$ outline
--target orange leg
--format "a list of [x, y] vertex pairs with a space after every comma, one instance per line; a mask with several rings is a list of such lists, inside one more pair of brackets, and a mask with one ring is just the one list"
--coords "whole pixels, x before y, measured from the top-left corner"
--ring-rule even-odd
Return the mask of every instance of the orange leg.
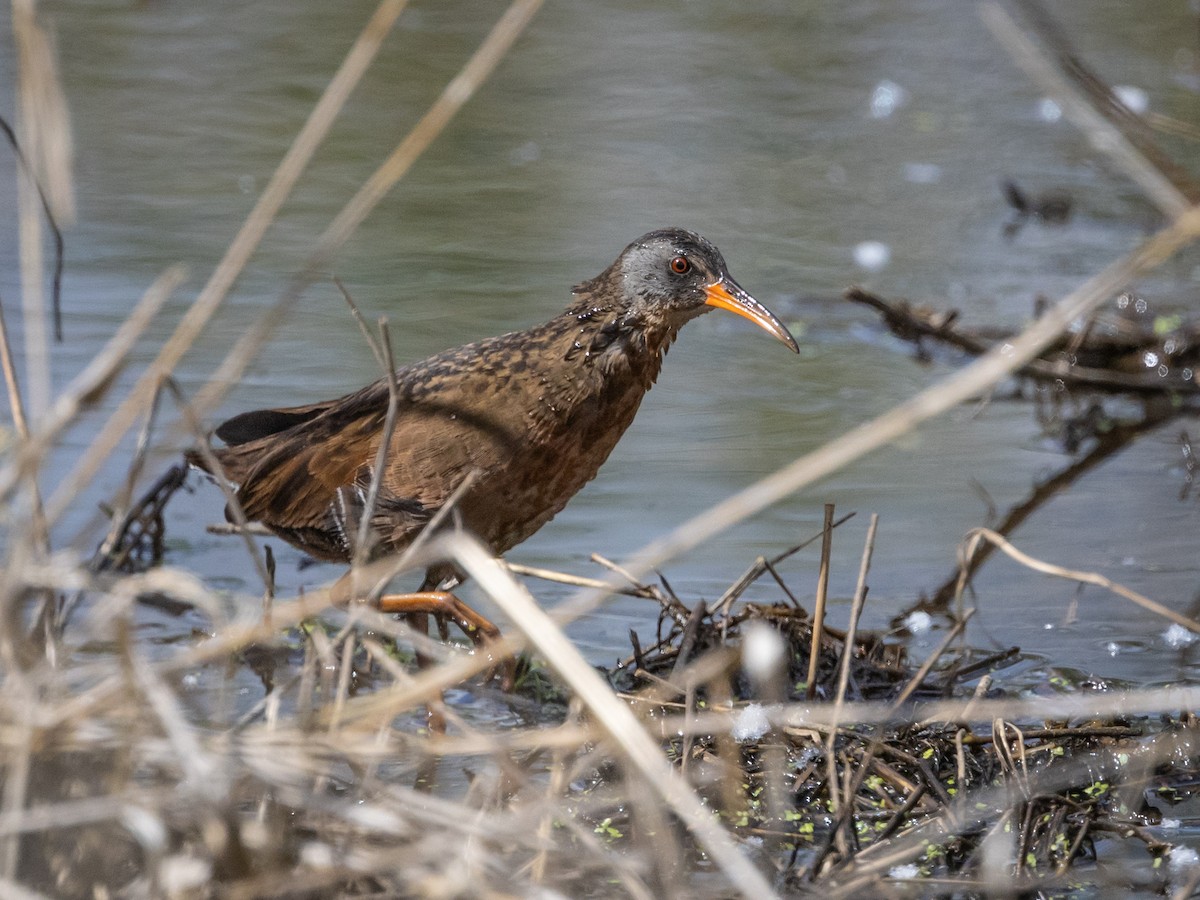
[[[486, 651], [487, 645], [494, 643], [501, 637], [500, 628], [448, 591], [423, 590], [415, 593], [387, 594], [379, 598], [377, 607], [382, 613], [404, 615], [412, 628], [422, 633], [427, 633], [427, 615], [433, 615], [440, 620], [447, 618], [453, 620], [479, 651]], [[510, 656], [497, 662], [496, 669], [488, 674], [489, 678], [499, 671], [501, 688], [506, 691], [511, 689], [515, 680], [515, 663]], [[331, 589], [336, 603], [347, 603], [351, 599], [349, 573]], [[418, 664], [424, 667], [428, 662], [418, 651]]]
[[[424, 616], [431, 614], [440, 620], [446, 618], [453, 620], [480, 652], [488, 652], [488, 645], [493, 644], [501, 638], [500, 628], [448, 591], [423, 591], [412, 593], [383, 595], [379, 598], [378, 607], [381, 612], [406, 615], [410, 623], [421, 630], [425, 630]], [[510, 691], [515, 683], [515, 661], [507, 655], [487, 674], [487, 680], [499, 673], [501, 690]]]
[[[426, 702], [427, 724], [432, 734], [444, 735], [447, 730], [444, 706], [444, 696], [440, 691], [437, 700], [430, 700]], [[404, 615], [405, 620], [408, 626], [414, 633], [423, 637], [429, 634], [429, 614], [422, 612]], [[414, 649], [418, 670], [424, 670], [432, 666], [435, 660], [420, 648], [419, 643]], [[426, 790], [431, 789], [436, 772], [436, 765], [432, 765], [427, 772], [418, 775], [416, 787], [421, 790], [423, 782]], [[438, 616], [439, 632], [446, 632], [445, 621]], [[443, 634], [443, 641], [448, 640], [448, 635]]]
[[452, 593], [445, 591], [424, 591], [412, 593], [382, 595], [377, 603], [380, 612], [403, 615], [430, 614], [452, 619], [467, 636], [478, 646], [499, 639], [501, 633], [498, 627], [460, 600]]

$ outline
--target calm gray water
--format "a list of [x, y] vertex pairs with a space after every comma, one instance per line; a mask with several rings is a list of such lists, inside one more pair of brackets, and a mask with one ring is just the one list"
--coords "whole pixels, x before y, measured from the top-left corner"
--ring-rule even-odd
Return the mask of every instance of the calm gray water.
[[[595, 482], [511, 559], [593, 575], [591, 551], [619, 559], [707, 506], [918, 391], [962, 362], [948, 357], [926, 368], [838, 294], [851, 283], [960, 308], [968, 323], [1021, 325], [1039, 294], [1056, 298], [1129, 248], [1158, 221], [1136, 189], [1099, 160], [1072, 126], [1042, 115], [1039, 94], [990, 38], [971, 5], [952, 0], [756, 4], [567, 0], [548, 3], [485, 88], [359, 231], [334, 266], [368, 317], [388, 315], [399, 360], [546, 319], [567, 302], [569, 286], [600, 271], [632, 237], [672, 223], [702, 231], [722, 248], [737, 280], [791, 324], [803, 346], [798, 358], [741, 320], [715, 313], [688, 327], [632, 429]], [[362, 2], [55, 2], [41, 6], [56, 32], [75, 131], [79, 222], [67, 233], [66, 344], [54, 350], [58, 382], [77, 372], [159, 271], [181, 260], [192, 274], [136, 354], [143, 365], [197, 292], [373, 6]], [[1002, 402], [958, 411], [666, 567], [683, 598], [715, 597], [753, 560], [816, 533], [826, 500], [860, 514], [835, 538], [834, 617], [844, 621], [869, 513], [882, 516], [867, 620], [877, 627], [951, 573], [957, 541], [988, 513], [977, 484], [1003, 509], [1070, 460], [1042, 436], [1029, 406]], [[185, 392], [198, 389], [236, 337], [301, 265], [315, 238], [474, 49], [503, 3], [418, 2], [405, 16], [214, 324], [177, 374]], [[1013, 537], [1018, 545], [1065, 566], [1095, 570], [1183, 611], [1197, 590], [1197, 500], [1182, 501], [1178, 424], [1145, 438], [1048, 506]], [[1018, 644], [1050, 663], [1143, 682], [1195, 677], [1189, 656], [1163, 644], [1164, 623], [1099, 590], [1048, 580], [996, 559], [978, 579], [973, 643]], [[1112, 82], [1141, 88], [1155, 111], [1197, 120], [1196, 16], [1183, 5], [1075, 2], [1052, 5], [1087, 58]], [[375, 364], [333, 285], [309, 289], [245, 379], [231, 390], [222, 412], [336, 396], [378, 376]], [[217, 490], [204, 486], [170, 508], [171, 560], [222, 586], [256, 588], [237, 542], [204, 533], [222, 514]], [[1007, 241], [1000, 178], [1071, 191], [1076, 214], [1062, 229], [1031, 225]], [[651, 627], [655, 610], [632, 601], [615, 603], [573, 630], [598, 663], [625, 653], [629, 626]], [[19, 335], [11, 155], [0, 153], [0, 296]], [[1159, 312], [1187, 311], [1200, 267], [1194, 252], [1137, 286]], [[334, 567], [298, 569], [299, 553], [275, 541], [282, 592], [336, 577]], [[122, 478], [114, 463], [62, 528], [58, 542], [71, 541]], [[798, 594], [811, 596], [817, 569], [814, 550], [793, 558], [782, 571]], [[87, 443], [112, 400], [70, 434], [45, 481]], [[856, 267], [853, 248], [868, 239], [888, 245], [891, 262], [875, 273]], [[0, 84], [13, 84], [12, 36], [0, 31]], [[553, 605], [567, 590], [535, 582], [537, 596]], [[167, 431], [155, 465], [165, 465], [175, 451]], [[0, 110], [11, 122], [12, 98], [3, 91]], [[1195, 149], [1168, 143], [1188, 163]]]

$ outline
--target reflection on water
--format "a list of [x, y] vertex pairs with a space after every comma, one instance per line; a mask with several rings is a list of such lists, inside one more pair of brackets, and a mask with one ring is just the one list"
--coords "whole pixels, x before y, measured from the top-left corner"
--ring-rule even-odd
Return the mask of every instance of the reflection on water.
[[[1108, 171], [1069, 125], [1039, 115], [1039, 96], [991, 41], [969, 5], [943, 0], [912, 3], [765, 4], [754, 17], [712, 0], [654, 5], [576, 0], [548, 5], [487, 86], [358, 233], [335, 266], [367, 316], [388, 315], [399, 360], [546, 319], [564, 305], [571, 285], [598, 272], [634, 235], [675, 223], [704, 232], [723, 249], [735, 278], [804, 336], [799, 359], [732, 317], [707, 317], [685, 331], [639, 418], [596, 482], [513, 558], [590, 574], [589, 552], [619, 558], [715, 501], [921, 389], [954, 361], [923, 369], [837, 294], [861, 280], [890, 295], [946, 299], [975, 321], [1020, 324], [1038, 295], [1057, 296], [1131, 246], [1156, 220], [1134, 188]], [[67, 234], [66, 344], [55, 350], [59, 382], [76, 372], [165, 265], [183, 260], [193, 274], [136, 356], [144, 365], [212, 268], [372, 6], [368, 3], [87, 4], [60, 0], [42, 5], [56, 29], [75, 127], [80, 223]], [[835, 540], [834, 596], [850, 596], [868, 512], [882, 515], [867, 619], [876, 626], [944, 578], [963, 532], [986, 519], [984, 494], [1003, 508], [1066, 460], [1041, 440], [1030, 409], [1011, 403], [958, 411], [668, 566], [667, 573], [680, 596], [713, 598], [759, 554], [774, 552], [818, 530], [824, 500], [861, 513]], [[465, 60], [502, 4], [419, 4], [406, 15], [217, 320], [178, 373], [185, 391], [196, 391], [239, 334], [302, 263], [315, 237]], [[1105, 574], [1184, 611], [1196, 586], [1196, 503], [1178, 503], [1174, 434], [1150, 435], [1053, 503], [1013, 537], [1045, 558]], [[1097, 590], [1049, 582], [998, 559], [978, 579], [973, 641], [1020, 645], [1066, 664], [1136, 680], [1161, 679], [1181, 663], [1159, 637], [1167, 626]], [[270, 347], [229, 395], [224, 412], [336, 396], [376, 377], [375, 365], [333, 286], [319, 283], [296, 305]], [[1152, 110], [1195, 119], [1194, 23], [1183, 6], [1147, 15], [1126, 6], [1063, 2], [1054, 9], [1107, 78], [1145, 90]], [[204, 489], [175, 503], [167, 527], [175, 561], [211, 576], [228, 576], [237, 544], [202, 530], [221, 516], [218, 492]], [[1031, 190], [1064, 189], [1075, 199], [1070, 223], [1052, 230], [1032, 221], [1006, 241], [1005, 177]], [[623, 653], [629, 624], [653, 620], [644, 602], [623, 599], [574, 629], [597, 660]], [[1190, 255], [1138, 286], [1166, 307], [1182, 301], [1198, 259]], [[80, 503], [61, 540], [79, 531], [122, 478], [117, 464]], [[279, 546], [281, 591], [333, 577], [334, 569], [298, 570], [296, 552]], [[14, 227], [0, 229], [0, 297], [17, 297]], [[813, 591], [816, 552], [790, 560], [783, 573], [799, 595]], [[68, 438], [56, 466], [86, 445], [106, 410], [97, 411]], [[1146, 650], [1111, 655], [1100, 624]], [[886, 252], [866, 268], [855, 266], [855, 249], [869, 242]], [[0, 74], [12, 76], [11, 40], [3, 36]], [[0, 208], [13, 209], [11, 178], [0, 179]], [[547, 604], [567, 590], [536, 585]]]

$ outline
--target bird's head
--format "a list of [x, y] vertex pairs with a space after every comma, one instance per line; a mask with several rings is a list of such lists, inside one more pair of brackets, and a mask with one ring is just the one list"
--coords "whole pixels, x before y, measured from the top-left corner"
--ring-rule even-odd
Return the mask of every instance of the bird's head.
[[657, 322], [676, 327], [714, 307], [729, 310], [752, 321], [798, 352], [795, 340], [778, 318], [737, 284], [730, 275], [720, 251], [702, 235], [676, 228], [667, 228], [648, 233], [629, 244], [601, 279], [606, 279], [619, 290], [629, 319], [650, 323]]

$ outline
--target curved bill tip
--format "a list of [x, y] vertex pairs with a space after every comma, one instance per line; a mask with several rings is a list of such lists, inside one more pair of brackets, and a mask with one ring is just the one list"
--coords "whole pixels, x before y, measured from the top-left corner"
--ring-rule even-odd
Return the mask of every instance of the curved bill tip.
[[716, 282], [705, 286], [706, 305], [727, 310], [748, 319], [773, 335], [795, 352], [800, 352], [797, 343], [785, 326], [770, 310], [756, 300], [731, 279], [724, 278]]

